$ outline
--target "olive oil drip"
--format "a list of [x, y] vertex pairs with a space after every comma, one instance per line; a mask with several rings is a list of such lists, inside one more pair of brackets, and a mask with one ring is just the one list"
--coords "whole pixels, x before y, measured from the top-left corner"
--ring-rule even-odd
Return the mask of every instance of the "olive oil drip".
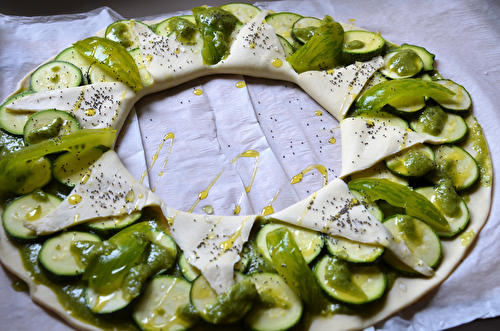
[[271, 200], [269, 204], [262, 209], [261, 214], [263, 216], [269, 215], [273, 213], [274, 213], [274, 209], [272, 205], [277, 199], [282, 191], [278, 190]]
[[318, 164], [314, 164], [307, 167], [299, 173], [297, 175], [293, 176], [290, 182], [292, 185], [301, 182], [305, 174], [315, 169], [323, 176], [323, 182], [322, 187], [325, 187], [328, 183], [328, 175], [326, 167], [322, 165]]
[[[245, 188], [245, 192], [249, 193], [251, 189], [256, 176], [257, 171], [260, 160], [260, 155], [258, 151], [254, 150], [248, 150], [235, 157], [231, 161], [231, 163], [235, 163], [238, 160], [243, 157], [251, 157], [255, 158], [255, 163], [250, 182]], [[188, 211], [190, 213], [192, 213], [194, 209], [198, 204], [199, 202], [207, 197], [211, 188], [212, 188], [228, 166], [224, 166], [210, 183], [205, 190], [201, 191], [198, 195], [197, 199]], [[233, 212], [234, 214], [237, 210], [237, 214], [241, 208], [239, 204], [234, 208]]]
[[155, 153], [152, 157], [152, 162], [146, 171], [143, 172], [140, 182], [143, 183], [144, 180], [147, 174], [151, 171], [157, 160], [160, 153], [163, 148], [165, 141], [169, 140], [170, 138], [170, 144], [169, 149], [167, 153], [167, 156], [158, 175], [156, 182], [150, 191], [155, 192], [157, 186], [161, 177], [163, 176], [163, 172], [166, 166], [173, 147], [174, 141], [175, 136], [174, 133], [167, 133], [163, 138], [157, 149]]
[[223, 252], [230, 250], [233, 246], [235, 242], [238, 237], [241, 237], [241, 232], [243, 228], [248, 221], [253, 218], [252, 216], [248, 216], [240, 225], [234, 234], [233, 234], [226, 240], [220, 243], [219, 247], [220, 247]]

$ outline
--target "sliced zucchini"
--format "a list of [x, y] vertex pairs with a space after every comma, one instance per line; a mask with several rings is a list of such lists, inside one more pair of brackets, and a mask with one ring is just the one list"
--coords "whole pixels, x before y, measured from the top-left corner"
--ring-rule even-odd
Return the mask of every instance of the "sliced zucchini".
[[118, 216], [113, 216], [105, 217], [94, 219], [83, 224], [88, 228], [88, 229], [98, 234], [105, 236], [110, 236], [116, 233], [139, 220], [142, 214], [142, 211], [134, 211], [129, 214], [126, 214]]
[[[406, 215], [395, 215], [383, 221], [383, 223], [396, 238], [405, 242], [411, 252], [418, 258], [425, 262], [429, 267], [434, 268], [439, 264], [442, 256], [442, 248], [440, 239], [434, 229], [424, 222], [414, 217]], [[395, 269], [406, 275], [417, 275], [416, 271], [403, 263], [392, 253], [388, 250], [384, 256], [384, 260]]]
[[54, 109], [49, 109], [37, 112], [30, 117], [25, 124], [23, 132], [24, 138], [26, 144], [35, 144], [47, 139], [55, 138], [81, 129], [80, 123], [78, 121], [73, 115], [65, 111]]
[[346, 238], [338, 237], [325, 236], [326, 245], [330, 254], [334, 256], [352, 263], [361, 264], [371, 264], [377, 262], [385, 251], [384, 247], [367, 244], [353, 241]]
[[84, 75], [83, 80], [85, 85], [87, 83], [87, 79], [86, 74], [88, 72], [89, 68], [92, 63], [92, 61], [85, 57], [75, 50], [75, 49], [72, 45], [59, 53], [55, 58], [56, 61], [65, 61], [73, 64], [79, 68]]
[[42, 92], [48, 90], [64, 89], [67, 88], [80, 86], [83, 81], [82, 71], [75, 65], [71, 63], [63, 61], [52, 61], [42, 65], [33, 72], [30, 78], [30, 89], [35, 92]]
[[368, 31], [360, 30], [352, 30], [344, 32], [344, 41], [342, 49], [342, 57], [344, 63], [353, 63], [357, 61], [366, 61], [372, 59], [372, 58], [381, 54], [385, 44], [385, 39], [381, 36], [379, 34]]
[[11, 237], [22, 242], [32, 241], [39, 238], [35, 232], [24, 227], [24, 222], [29, 222], [37, 220], [43, 217], [52, 211], [61, 203], [62, 199], [54, 195], [42, 192], [43, 191], [34, 191], [36, 192], [19, 197], [8, 204], [2, 214], [2, 224], [7, 234]]
[[88, 307], [93, 313], [98, 314], [108, 314], [117, 312], [121, 310], [127, 306], [133, 300], [124, 297], [124, 291], [119, 287], [110, 291], [98, 291], [91, 286], [87, 286], [85, 293], [85, 299]]
[[143, 86], [146, 86], [151, 84], [152, 82], [152, 78], [144, 63], [144, 59], [141, 51], [140, 48], [136, 48], [129, 51], [129, 52], [132, 56], [134, 59], [139, 70], [140, 75]]
[[311, 17], [302, 17], [295, 22], [292, 27], [292, 37], [301, 43], [305, 43], [313, 36], [317, 29], [321, 24], [321, 20], [317, 18]]
[[[176, 259], [177, 255], [177, 245], [171, 236], [164, 232], [160, 230], [154, 229], [149, 233], [149, 237], [152, 243], [154, 243], [158, 245], [160, 245], [167, 249], [171, 252], [173, 259]], [[138, 212], [142, 213], [142, 211], [140, 210], [136, 212]]]
[[190, 296], [191, 284], [184, 279], [170, 276], [157, 276], [148, 284], [143, 297], [142, 297], [134, 308], [132, 316], [140, 328], [145, 331], [176, 331], [187, 330], [197, 322], [195, 320], [184, 318], [179, 312], [180, 308], [190, 303]]
[[266, 235], [270, 232], [283, 227], [287, 228], [291, 233], [293, 238], [307, 263], [313, 261], [320, 252], [324, 244], [323, 236], [318, 232], [302, 228], [287, 224], [286, 225], [279, 223], [270, 223], [263, 226], [259, 231], [256, 238], [257, 246], [265, 258], [271, 261], [271, 258], [267, 244], [267, 240]]
[[256, 288], [259, 296], [257, 301], [244, 321], [252, 330], [261, 331], [270, 331], [287, 330], [298, 323], [303, 313], [303, 305], [301, 299], [286, 283], [279, 275], [271, 273], [257, 273], [249, 276]]
[[472, 104], [471, 98], [467, 90], [462, 86], [450, 80], [446, 79], [436, 80], [436, 82], [444, 86], [454, 92], [455, 94], [452, 98], [448, 98], [444, 100], [436, 99], [434, 100], [437, 102], [444, 108], [450, 111], [459, 112], [463, 112], [469, 110]]
[[192, 282], [202, 273], [199, 269], [195, 267], [190, 264], [185, 256], [184, 252], [182, 252], [179, 259], [179, 266], [183, 275], [188, 281]]
[[377, 203], [370, 200], [361, 193], [358, 191], [354, 190], [350, 190], [351, 194], [365, 206], [371, 215], [373, 215], [377, 220], [381, 221], [384, 219], [384, 215], [382, 210], [379, 207]]
[[436, 187], [423, 187], [416, 189], [416, 193], [417, 192], [423, 195], [430, 201], [439, 209], [442, 211], [448, 222], [450, 227], [448, 231], [437, 231], [437, 233], [440, 237], [444, 237], [446, 238], [455, 236], [459, 233], [464, 230], [468, 223], [470, 218], [468, 207], [463, 198], [460, 198], [460, 202], [458, 204], [454, 209], [457, 209], [451, 215], [444, 210], [440, 202], [438, 197], [439, 193]]
[[410, 97], [405, 97], [397, 99], [393, 101], [389, 102], [389, 105], [393, 107], [397, 112], [405, 114], [414, 113], [423, 109], [426, 105], [425, 101], [425, 97], [415, 96], [408, 96]]
[[304, 17], [298, 14], [287, 12], [281, 12], [279, 13], [272, 14], [266, 17], [266, 22], [274, 28], [276, 35], [280, 35], [283, 37], [292, 45], [295, 50], [299, 48], [302, 45], [292, 37], [292, 28], [295, 22]]
[[32, 91], [27, 91], [22, 93], [14, 95], [6, 100], [0, 107], [0, 125], [3, 129], [12, 134], [17, 135], [23, 135], [24, 127], [28, 119], [31, 115], [36, 113], [31, 111], [13, 111], [9, 110], [8, 106], [17, 100], [27, 95], [35, 93]]
[[[220, 325], [232, 324], [241, 320], [248, 312], [252, 307], [254, 298], [257, 294], [254, 285], [243, 276], [244, 280], [231, 286], [227, 293], [217, 294], [212, 288], [204, 276], [200, 275], [192, 284], [190, 295], [190, 301], [197, 311], [202, 319], [208, 323]], [[223, 309], [218, 303], [223, 301], [230, 302], [230, 300], [236, 296], [241, 296], [238, 304], [225, 305]], [[240, 291], [242, 287], [247, 288]], [[251, 291], [252, 287], [254, 291]]]
[[430, 175], [429, 178], [436, 184], [440, 179], [451, 179], [455, 190], [460, 191], [470, 187], [477, 181], [479, 174], [479, 169], [476, 160], [466, 151], [462, 148], [454, 145], [440, 145], [442, 146], [435, 147], [434, 150], [436, 156], [435, 160], [438, 170]]
[[435, 55], [427, 51], [425, 48], [418, 46], [407, 44], [402, 44], [397, 50], [411, 49], [412, 50], [420, 57], [423, 63], [423, 70], [427, 71], [434, 70], [434, 61]]
[[430, 136], [439, 139], [447, 143], [456, 143], [462, 141], [466, 136], [468, 132], [468, 127], [465, 121], [461, 116], [454, 114], [443, 112], [438, 105], [428, 105], [419, 117], [410, 120], [410, 127], [416, 132], [425, 136]]
[[85, 266], [79, 260], [70, 250], [71, 243], [75, 241], [92, 241], [101, 242], [100, 238], [96, 235], [90, 233], [77, 231], [68, 231], [46, 240], [39, 252], [38, 258], [44, 268], [59, 277], [68, 277], [81, 275], [85, 271]]
[[417, 144], [403, 151], [397, 153], [385, 159], [384, 161], [388, 169], [395, 174], [402, 177], [421, 177], [427, 174], [434, 166], [435, 155], [433, 150], [429, 146], [422, 144]]
[[[131, 20], [120, 20], [112, 23], [106, 28], [105, 35], [106, 38], [119, 43], [128, 50], [136, 48], [140, 46], [138, 38], [132, 29], [132, 24]], [[142, 22], [135, 20], [133, 22], [137, 24], [141, 24], [144, 26], [149, 28], [149, 26]]]
[[175, 18], [179, 18], [187, 20], [191, 22], [192, 23], [196, 24], [196, 21], [193, 15], [182, 15], [180, 16], [174, 16], [166, 19], [157, 24], [154, 31], [157, 35], [164, 36], [169, 36], [175, 29], [170, 26], [171, 20]]
[[89, 68], [87, 75], [89, 83], [92, 84], [103, 82], [113, 82], [117, 81], [117, 78], [106, 71], [99, 65], [97, 63], [93, 63]]
[[410, 49], [405, 49], [403, 50], [396, 50], [392, 52], [385, 55], [384, 60], [385, 64], [380, 70], [384, 75], [392, 79], [409, 78], [414, 76], [418, 74], [422, 71], [423, 67], [423, 62], [416, 52]]
[[105, 151], [99, 147], [95, 147], [90, 149], [84, 149], [83, 151], [76, 153], [69, 152], [62, 154], [55, 160], [52, 172], [55, 179], [68, 186], [73, 187], [85, 178], [85, 175], [89, 172], [89, 168], [103, 155]]
[[319, 284], [324, 291], [333, 298], [346, 303], [358, 305], [364, 304], [379, 299], [385, 292], [387, 285], [387, 278], [385, 274], [377, 265], [360, 267], [350, 265], [344, 261], [328, 255], [325, 255], [317, 264], [314, 268], [314, 274]]
[[295, 51], [294, 47], [283, 37], [279, 35], [278, 34], [278, 38], [279, 40], [285, 55], [285, 57], [287, 57], [293, 54]]
[[376, 71], [370, 78], [363, 87], [357, 98], [359, 99], [362, 95], [372, 87], [380, 83], [384, 82], [388, 80], [385, 76], [378, 71]]
[[408, 181], [401, 177], [395, 175], [390, 171], [388, 169], [383, 163], [379, 163], [374, 166], [365, 170], [355, 173], [351, 175], [351, 180], [363, 178], [381, 178], [388, 179], [402, 185], [408, 186]]
[[257, 7], [247, 3], [230, 3], [221, 6], [222, 9], [227, 11], [231, 13], [238, 18], [241, 23], [246, 23], [252, 20], [261, 10]]
[[12, 176], [17, 184], [23, 183], [15, 187], [17, 188], [13, 191], [18, 194], [25, 194], [30, 193], [37, 189], [39, 189], [49, 183], [52, 178], [52, 164], [48, 157], [45, 156], [40, 158], [26, 161], [19, 165], [14, 169], [10, 170], [7, 175]]

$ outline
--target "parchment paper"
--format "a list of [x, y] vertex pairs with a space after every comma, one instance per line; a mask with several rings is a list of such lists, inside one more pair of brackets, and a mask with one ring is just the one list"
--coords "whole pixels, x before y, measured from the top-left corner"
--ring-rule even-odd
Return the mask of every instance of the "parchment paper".
[[[276, 212], [321, 188], [324, 178], [316, 169], [306, 173], [301, 183], [290, 185], [290, 179], [310, 165], [325, 165], [330, 181], [340, 174], [341, 144], [338, 123], [294, 84], [233, 75], [204, 77], [175, 88], [144, 97], [137, 104], [121, 134], [117, 149], [125, 165], [139, 180], [147, 168], [152, 167], [144, 181], [174, 208], [187, 211], [194, 205], [200, 192], [210, 187], [208, 197], [197, 204], [193, 211], [201, 213], [204, 206], [212, 206], [214, 214], [230, 215], [236, 206], [241, 205], [241, 214], [260, 214], [263, 209], [271, 205]], [[466, 87], [473, 99], [473, 112], [482, 125], [488, 140], [496, 172], [499, 173], [500, 149], [496, 143], [500, 115], [497, 108], [500, 103], [497, 89], [500, 85], [500, 9], [493, 1], [483, 1], [409, 2], [388, 1], [373, 3], [369, 1], [333, 2], [281, 1], [256, 3], [258, 7], [282, 11], [291, 11], [307, 16], [321, 17], [326, 13], [339, 21], [356, 20], [356, 25], [372, 31], [380, 31], [383, 37], [395, 43], [408, 43], [423, 46], [436, 55], [439, 70], [445, 78], [449, 78]], [[493, 205], [489, 220], [475, 244], [471, 253], [448, 280], [422, 300], [374, 328], [378, 330], [426, 330], [445, 329], [476, 319], [500, 315], [499, 242], [500, 209], [497, 205], [499, 180], [495, 178]], [[94, 34], [122, 16], [108, 8], [100, 8], [84, 14], [28, 18], [0, 15], [0, 100], [4, 99], [13, 92], [18, 81], [40, 64], [74, 42]], [[0, 319], [4, 330], [71, 330], [69, 326], [44, 309], [34, 304], [27, 293], [14, 292], [11, 285], [15, 278], [3, 268], [0, 272]], [[245, 157], [232, 161], [246, 151], [257, 150], [260, 158]], [[151, 20], [172, 16], [177, 12], [136, 19]], [[174, 139], [163, 139], [168, 134], [174, 134]], [[194, 94], [194, 90], [202, 90], [202, 95]]]

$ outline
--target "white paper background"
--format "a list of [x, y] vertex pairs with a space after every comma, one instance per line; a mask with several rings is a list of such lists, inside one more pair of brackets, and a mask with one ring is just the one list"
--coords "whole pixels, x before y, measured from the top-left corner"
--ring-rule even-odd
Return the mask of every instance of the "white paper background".
[[[200, 212], [203, 205], [212, 204], [215, 214], [230, 214], [235, 205], [241, 202], [242, 214], [258, 213], [270, 202], [277, 211], [321, 187], [323, 177], [316, 171], [307, 174], [301, 184], [289, 185], [289, 179], [311, 164], [322, 164], [328, 167], [330, 181], [340, 172], [340, 136], [336, 121], [324, 111], [322, 117], [315, 114], [320, 107], [292, 84], [232, 75], [200, 78], [173, 89], [145, 97], [136, 105], [138, 117], [130, 117], [118, 148], [121, 158], [139, 179], [165, 134], [171, 132], [176, 135], [163, 176], [157, 180], [170, 146], [167, 140], [150, 174], [149, 181], [159, 195], [174, 208], [188, 211], [201, 190], [205, 189], [221, 170], [225, 170], [210, 192], [209, 197], [194, 210]], [[257, 3], [259, 7], [320, 17], [327, 13], [340, 22], [355, 18], [358, 26], [374, 31], [380, 31], [386, 39], [398, 43], [409, 43], [423, 46], [435, 54], [441, 74], [465, 86], [473, 98], [474, 113], [483, 127], [489, 142], [497, 174], [500, 157], [496, 129], [500, 123], [498, 88], [500, 84], [500, 8], [494, 1], [469, 2], [465, 1], [420, 2], [384, 1], [375, 5], [370, 1], [332, 2], [280, 1], [267, 3]], [[475, 319], [500, 315], [500, 267], [498, 250], [500, 208], [494, 204], [498, 199], [498, 179], [495, 179], [493, 207], [490, 218], [469, 256], [445, 283], [416, 304], [386, 322], [377, 326], [377, 330], [432, 330], [449, 328]], [[111, 10], [103, 8], [85, 14], [33, 18], [0, 16], [0, 99], [5, 99], [23, 76], [73, 42], [91, 35], [122, 16]], [[2, 268], [0, 272], [0, 310], [1, 330], [66, 330], [71, 328], [32, 303], [27, 293], [17, 293], [10, 287], [14, 277]], [[254, 184], [249, 194], [244, 194], [244, 186], [248, 185], [255, 162], [253, 158], [242, 158], [231, 165], [232, 158], [249, 149], [259, 150], [260, 160]], [[235, 88], [238, 81], [246, 81], [246, 88]], [[172, 16], [167, 13], [157, 16], [137, 19], [151, 19]], [[193, 94], [195, 88], [205, 92], [200, 96]], [[336, 145], [327, 141], [336, 136]]]

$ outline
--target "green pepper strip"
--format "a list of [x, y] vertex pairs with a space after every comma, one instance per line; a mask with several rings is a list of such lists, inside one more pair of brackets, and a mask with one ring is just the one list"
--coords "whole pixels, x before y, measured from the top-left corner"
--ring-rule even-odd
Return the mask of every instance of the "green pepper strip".
[[435, 82], [418, 79], [407, 78], [403, 79], [392, 80], [380, 83], [374, 86], [361, 96], [355, 105], [357, 113], [365, 112], [370, 113], [381, 111], [382, 107], [394, 100], [404, 97], [411, 96], [426, 96], [437, 99], [444, 100], [450, 100], [455, 94], [454, 92]]
[[97, 290], [105, 288], [108, 290], [115, 290], [121, 286], [123, 279], [139, 258], [149, 242], [149, 232], [152, 230], [147, 222], [142, 222], [131, 226], [119, 232], [108, 240], [116, 245], [117, 248], [107, 255], [98, 256], [90, 261], [82, 277], [83, 280], [89, 280], [89, 285]]
[[136, 92], [142, 89], [142, 85], [139, 70], [134, 59], [127, 50], [123, 46], [116, 42], [105, 38], [97, 37], [90, 37], [73, 44], [74, 48], [82, 55], [92, 61], [96, 61], [103, 69], [132, 88]]
[[301, 73], [310, 70], [321, 70], [333, 68], [338, 64], [337, 58], [341, 52], [344, 38], [344, 31], [340, 23], [336, 22], [329, 16], [325, 16], [320, 26], [309, 40], [293, 54], [286, 59], [298, 73]]
[[15, 183], [6, 175], [12, 170], [22, 164], [49, 154], [65, 151], [76, 151], [77, 149], [90, 148], [101, 145], [109, 147], [114, 143], [116, 136], [116, 131], [109, 129], [83, 129], [55, 138], [46, 140], [39, 143], [28, 146], [11, 153], [6, 157], [0, 160], [0, 193], [6, 192], [10, 190], [16, 191]]
[[329, 301], [324, 293], [319, 286], [313, 273], [304, 259], [301, 252], [288, 229], [284, 228], [280, 228], [267, 233], [267, 245], [275, 268], [291, 289], [309, 305], [311, 309], [324, 314], [335, 310], [334, 305]]
[[442, 212], [437, 208], [426, 198], [422, 195], [405, 186], [386, 179], [370, 179], [367, 178], [350, 181], [348, 184], [349, 189], [360, 191], [365, 194], [373, 201], [381, 199], [386, 201], [393, 206], [405, 208], [406, 214], [420, 219], [424, 221], [436, 230], [442, 231], [449, 229], [449, 224]]

